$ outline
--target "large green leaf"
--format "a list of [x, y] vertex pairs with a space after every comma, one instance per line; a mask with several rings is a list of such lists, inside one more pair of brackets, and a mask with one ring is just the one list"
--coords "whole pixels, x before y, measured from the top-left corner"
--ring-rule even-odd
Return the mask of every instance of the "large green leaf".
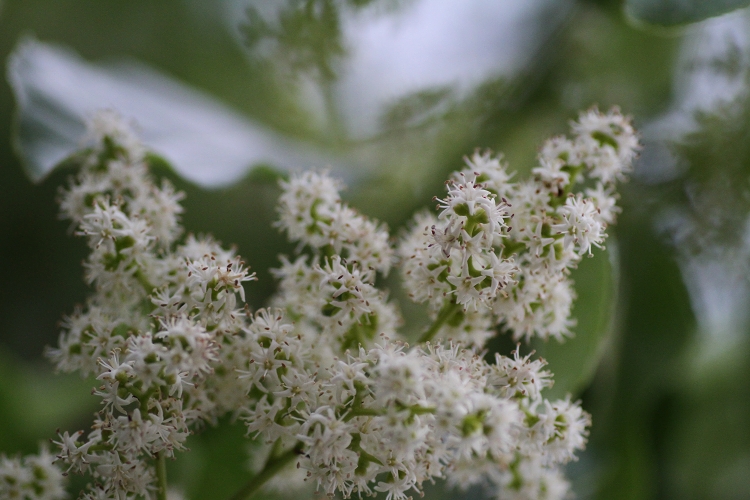
[[609, 240], [610, 250], [597, 252], [593, 258], [585, 258], [573, 273], [578, 298], [574, 304], [573, 315], [577, 321], [577, 326], [573, 328], [574, 336], [561, 343], [554, 340], [542, 341], [536, 340], [531, 344], [538, 354], [549, 362], [548, 369], [554, 373], [555, 385], [545, 393], [548, 398], [562, 398], [568, 393], [577, 394], [588, 384], [595, 371], [611, 333], [617, 282], [617, 268], [609, 261], [615, 241]]
[[638, 23], [667, 27], [673, 27], [701, 21], [713, 17], [750, 5], [750, 0], [626, 0], [624, 4], [625, 12], [630, 18]]
[[122, 113], [126, 120], [134, 120], [143, 142], [170, 162], [181, 176], [204, 187], [219, 187], [236, 183], [255, 165], [276, 165], [288, 169], [307, 164], [331, 165], [340, 168], [344, 166], [342, 161], [307, 144], [281, 135], [227, 107], [214, 98], [149, 67], [131, 62], [112, 65], [89, 63], [67, 48], [24, 37], [8, 58], [7, 76], [16, 101], [14, 144], [32, 181], [39, 181], [80, 147], [80, 142], [85, 133], [85, 122], [97, 109], [110, 108]]

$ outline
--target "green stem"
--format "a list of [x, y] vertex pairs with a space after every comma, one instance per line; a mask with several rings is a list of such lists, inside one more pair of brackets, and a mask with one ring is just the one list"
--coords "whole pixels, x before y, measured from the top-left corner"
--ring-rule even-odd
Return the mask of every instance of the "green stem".
[[354, 408], [348, 412], [345, 416], [343, 420], [346, 422], [356, 417], [361, 416], [378, 416], [383, 414], [383, 412], [379, 410], [374, 409], [362, 408]]
[[90, 446], [87, 450], [91, 452], [98, 451], [111, 451], [113, 450], [113, 446], [107, 443], [101, 443]]
[[422, 335], [418, 341], [420, 343], [426, 342], [432, 339], [442, 326], [461, 310], [461, 305], [451, 302], [444, 306], [439, 313], [435, 321], [426, 332]]
[[166, 460], [165, 456], [162, 452], [158, 452], [156, 459], [157, 492], [157, 500], [167, 500], [167, 479]]
[[140, 267], [135, 271], [134, 276], [148, 294], [151, 294], [156, 287], [151, 283], [146, 275]]
[[270, 456], [263, 469], [257, 474], [239, 490], [232, 496], [230, 500], [246, 500], [259, 490], [261, 486], [269, 480], [282, 469], [297, 458], [301, 452], [302, 444], [298, 442], [293, 448], [288, 450], [277, 456]]

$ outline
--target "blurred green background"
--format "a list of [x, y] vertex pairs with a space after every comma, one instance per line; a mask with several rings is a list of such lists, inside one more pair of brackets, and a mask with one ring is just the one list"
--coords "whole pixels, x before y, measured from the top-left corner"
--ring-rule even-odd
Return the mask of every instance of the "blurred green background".
[[[554, 0], [445, 2], [422, 0], [291, 0], [274, 2], [177, 0], [116, 2], [73, 0], [44, 1], [2, 0], [0, 4], [0, 58], [5, 62], [24, 35], [68, 47], [93, 64], [118, 58], [134, 59], [211, 96], [273, 134], [327, 155], [347, 178], [346, 200], [368, 215], [385, 220], [394, 231], [441, 192], [443, 181], [476, 146], [503, 152], [520, 177], [528, 174], [543, 139], [567, 131], [567, 122], [593, 103], [604, 109], [618, 104], [642, 132], [644, 148], [631, 181], [622, 187], [622, 215], [610, 238], [607, 251], [584, 261], [577, 273], [576, 337], [564, 345], [535, 344], [556, 375], [555, 394], [574, 393], [594, 417], [589, 445], [579, 461], [567, 467], [579, 499], [750, 499], [750, 317], [748, 313], [750, 248], [750, 14], [741, 11], [679, 27], [748, 3], [740, 1]], [[0, 452], [30, 453], [59, 429], [87, 429], [97, 401], [90, 394], [91, 383], [72, 376], [55, 376], [41, 354], [45, 345], [56, 343], [58, 320], [87, 297], [80, 264], [86, 248], [57, 217], [56, 192], [70, 173], [56, 170], [35, 184], [11, 145], [17, 122], [11, 86], [0, 82], [0, 259], [7, 264], [0, 286]], [[212, 234], [226, 244], [233, 244], [261, 278], [247, 287], [248, 303], [259, 308], [275, 287], [268, 270], [289, 247], [271, 225], [278, 188], [249, 158], [247, 174], [232, 184], [208, 188], [185, 180], [178, 172], [160, 171], [186, 193], [184, 223], [187, 231]], [[190, 439], [191, 450], [170, 466], [170, 481], [192, 498], [225, 498], [247, 479], [247, 443], [240, 425], [227, 424]], [[404, 313], [417, 326], [424, 311], [404, 303]], [[490, 346], [507, 354], [513, 344], [501, 337]], [[453, 494], [431, 488], [426, 498], [451, 498]], [[396, 274], [387, 282], [398, 298]], [[299, 168], [326, 166], [316, 160]]]

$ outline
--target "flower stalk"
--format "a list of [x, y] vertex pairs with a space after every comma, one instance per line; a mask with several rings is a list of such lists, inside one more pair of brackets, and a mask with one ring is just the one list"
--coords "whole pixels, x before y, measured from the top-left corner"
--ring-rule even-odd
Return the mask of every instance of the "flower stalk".
[[261, 471], [259, 472], [233, 495], [229, 500], [247, 500], [260, 490], [262, 486], [293, 461], [298, 458], [302, 450], [302, 443], [298, 443], [292, 448], [285, 451], [278, 455], [271, 455]]
[[167, 500], [167, 488], [168, 486], [167, 479], [166, 458], [164, 453], [158, 452], [155, 461], [157, 481], [157, 500]]
[[424, 332], [417, 342], [424, 343], [432, 340], [439, 330], [462, 310], [462, 306], [453, 302], [449, 302], [442, 309], [435, 320], [430, 326], [427, 331]]

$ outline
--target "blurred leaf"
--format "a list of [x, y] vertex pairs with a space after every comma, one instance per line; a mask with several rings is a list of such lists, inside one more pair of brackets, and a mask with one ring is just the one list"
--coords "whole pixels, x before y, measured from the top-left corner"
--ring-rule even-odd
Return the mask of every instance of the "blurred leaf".
[[380, 118], [382, 130], [401, 129], [417, 126], [432, 118], [441, 118], [455, 103], [451, 102], [453, 97], [453, 89], [447, 85], [430, 89], [421, 90], [402, 97], [385, 109]]
[[281, 9], [277, 25], [267, 22], [255, 7], [251, 6], [247, 9], [248, 22], [242, 27], [246, 43], [253, 57], [259, 57], [258, 45], [265, 41], [273, 41], [277, 47], [272, 56], [275, 59], [283, 59], [293, 74], [302, 73], [313, 73], [320, 81], [332, 81], [336, 76], [334, 69], [335, 62], [346, 53], [342, 39], [341, 22], [338, 6], [331, 0], [306, 0], [292, 2]]
[[[575, 336], [562, 343], [553, 340], [543, 341], [535, 340], [532, 344], [538, 355], [546, 359], [549, 364], [548, 368], [554, 375], [555, 385], [545, 393], [547, 398], [563, 398], [568, 393], [577, 394], [587, 385], [593, 376], [604, 350], [605, 344], [610, 335], [617, 285], [617, 269], [610, 263], [611, 250], [597, 252], [593, 258], [584, 258], [572, 275], [578, 297], [574, 305], [573, 316], [577, 321], [577, 326], [573, 328]], [[614, 241], [610, 240], [607, 245], [611, 249], [615, 247]]]
[[88, 418], [97, 410], [97, 400], [91, 396], [92, 382], [70, 374], [55, 375], [49, 366], [38, 367], [24, 364], [0, 353], [1, 364], [0, 379], [0, 433], [0, 450], [22, 450], [31, 451], [37, 447], [37, 441], [55, 437], [56, 429], [65, 429], [69, 426], [78, 426], [81, 420]]
[[174, 166], [165, 158], [156, 152], [149, 151], [145, 153], [145, 161], [150, 171], [159, 175], [165, 175], [171, 172], [175, 172]]
[[[667, 441], [675, 429], [673, 415], [683, 411], [674, 400], [674, 385], [683, 375], [676, 369], [686, 344], [695, 328], [695, 322], [688, 291], [683, 281], [673, 250], [654, 229], [655, 208], [648, 202], [647, 187], [635, 180], [623, 186], [621, 200], [623, 211], [617, 225], [620, 276], [623, 295], [617, 314], [617, 341], [600, 366], [587, 398], [594, 421], [590, 437], [590, 448], [602, 461], [604, 471], [596, 487], [598, 499], [685, 498], [668, 485], [669, 468], [673, 463], [667, 449]], [[665, 190], [658, 189], [657, 196], [665, 196]]]
[[189, 498], [228, 498], [252, 476], [248, 466], [251, 441], [246, 435], [246, 427], [237, 421], [231, 422], [225, 418], [216, 426], [209, 427], [189, 438], [188, 445], [190, 453], [179, 453], [177, 460], [170, 464], [169, 478], [171, 484], [180, 486], [190, 493]]
[[133, 119], [145, 144], [164, 157], [182, 177], [205, 187], [214, 187], [237, 182], [254, 164], [270, 164], [289, 169], [304, 165], [340, 164], [311, 146], [288, 139], [229, 109], [214, 99], [150, 68], [130, 61], [108, 66], [89, 64], [69, 50], [26, 38], [18, 44], [8, 61], [8, 78], [16, 99], [16, 126], [14, 144], [30, 178], [37, 182], [80, 147], [80, 141], [85, 132], [85, 119], [100, 108], [113, 108], [123, 112], [127, 119]]
[[[744, 334], [731, 348], [731, 352], [724, 351], [720, 358], [707, 362], [705, 353], [718, 342], [716, 338], [696, 337], [688, 350], [678, 391], [679, 411], [673, 412], [669, 425], [665, 450], [669, 459], [673, 486], [677, 498], [690, 499], [711, 498], [734, 499], [750, 498], [750, 428], [747, 424], [750, 413], [750, 398], [740, 396], [750, 392], [750, 339]], [[695, 369], [699, 364], [709, 365], [699, 371]]]
[[248, 174], [245, 180], [250, 183], [265, 184], [278, 185], [279, 181], [284, 180], [289, 180], [290, 176], [288, 172], [280, 170], [270, 165], [261, 165], [254, 166]]
[[677, 26], [697, 22], [727, 13], [734, 10], [750, 6], [750, 0], [626, 0], [624, 6], [626, 14], [632, 19], [639, 23], [668, 27]]

